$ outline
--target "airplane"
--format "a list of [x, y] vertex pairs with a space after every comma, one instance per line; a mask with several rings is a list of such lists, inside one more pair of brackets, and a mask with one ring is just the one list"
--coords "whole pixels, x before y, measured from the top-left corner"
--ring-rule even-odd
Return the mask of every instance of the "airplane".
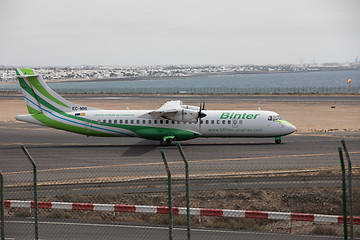
[[16, 120], [22, 121], [89, 136], [110, 137], [136, 137], [158, 141], [162, 144], [170, 144], [174, 141], [183, 141], [203, 137], [207, 138], [214, 137], [226, 137], [230, 138], [237, 137], [274, 138], [276, 144], [281, 144], [281, 137], [292, 133], [296, 130], [295, 126], [281, 118], [279, 114], [271, 111], [255, 110], [205, 110], [205, 103], [195, 106], [184, 105], [182, 101], [168, 101], [159, 108], [155, 110], [103, 110], [81, 105], [67, 101], [48, 86], [40, 75], [35, 70], [26, 68], [16, 68], [16, 72], [23, 95], [27, 106], [28, 114], [15, 116]]

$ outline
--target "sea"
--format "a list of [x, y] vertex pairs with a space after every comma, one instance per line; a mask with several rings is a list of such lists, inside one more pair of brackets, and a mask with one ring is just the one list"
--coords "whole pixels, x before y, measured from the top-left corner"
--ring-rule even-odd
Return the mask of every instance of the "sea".
[[[165, 93], [212, 94], [261, 93], [265, 94], [286, 93], [350, 93], [348, 92], [360, 94], [360, 70], [352, 70], [350, 71], [327, 71], [305, 72], [277, 73], [226, 74], [208, 75], [181, 77], [165, 77], [153, 78], [108, 80], [102, 79], [92, 81], [62, 82], [53, 83], [48, 80], [48, 85], [58, 93], [126, 93]], [[17, 83], [0, 85], [0, 92], [20, 92], [20, 88]], [[351, 89], [347, 83], [348, 79], [351, 79]]]

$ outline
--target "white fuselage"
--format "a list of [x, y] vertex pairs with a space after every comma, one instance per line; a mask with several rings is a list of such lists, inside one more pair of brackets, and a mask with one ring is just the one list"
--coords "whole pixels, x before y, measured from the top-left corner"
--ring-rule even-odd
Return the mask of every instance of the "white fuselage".
[[[200, 123], [193, 123], [169, 120], [163, 118], [157, 119], [150, 117], [151, 116], [143, 117], [150, 111], [146, 110], [95, 110], [91, 111], [86, 111], [84, 118], [101, 123], [136, 126], [141, 127], [181, 129], [199, 133], [200, 136], [205, 137], [270, 137], [288, 135], [296, 130], [294, 126], [287, 122], [282, 120], [278, 121], [269, 120], [269, 116], [277, 116], [278, 114], [270, 111], [244, 110], [228, 110], [222, 111], [204, 110], [206, 117], [202, 118]], [[124, 129], [119, 136], [138, 136], [132, 131], [128, 131]], [[87, 127], [91, 130], [97, 130], [98, 126], [90, 123]], [[117, 128], [113, 128], [114, 132], [117, 132]]]

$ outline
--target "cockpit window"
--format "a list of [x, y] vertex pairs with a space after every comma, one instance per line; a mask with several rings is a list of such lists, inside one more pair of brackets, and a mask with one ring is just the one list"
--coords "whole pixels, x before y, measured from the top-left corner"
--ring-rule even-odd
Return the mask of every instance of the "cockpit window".
[[283, 120], [283, 119], [280, 115], [276, 115], [274, 116], [270, 116], [268, 117], [268, 121], [276, 121]]
[[273, 121], [283, 120], [281, 116], [279, 115], [275, 115], [277, 116], [273, 116]]

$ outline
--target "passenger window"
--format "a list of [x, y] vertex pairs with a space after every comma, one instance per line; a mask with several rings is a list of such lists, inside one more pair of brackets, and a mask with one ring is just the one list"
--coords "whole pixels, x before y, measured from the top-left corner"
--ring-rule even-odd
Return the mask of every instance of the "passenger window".
[[177, 121], [177, 124], [180, 124], [180, 121]]
[[241, 120], [239, 120], [239, 124], [242, 124], [244, 122]]
[[157, 120], [154, 120], [154, 124], [157, 124]]
[[227, 122], [224, 120], [222, 120], [222, 124], [225, 124]]
[[164, 122], [167, 124], [170, 122], [167, 120]]
[[128, 120], [125, 120], [125, 124], [128, 124]]
[[160, 124], [163, 124], [163, 120], [160, 120]]
[[220, 120], [217, 120], [217, 124], [220, 124]]
[[176, 122], [173, 120], [170, 122], [173, 124]]
[[112, 122], [112, 120], [108, 120], [108, 123], [111, 124]]
[[134, 124], [134, 120], [131, 120], [130, 123], [133, 124]]
[[216, 122], [213, 120], [211, 120], [211, 124], [214, 124]]
[[101, 120], [97, 120], [97, 123], [100, 124], [101, 122]]
[[119, 120], [119, 123], [122, 124], [123, 122], [123, 120]]
[[200, 124], [203, 124], [203, 120], [200, 120]]
[[209, 124], [209, 120], [207, 120], [206, 119], [205, 124]]
[[145, 124], [146, 122], [146, 120], [142, 120], [142, 123]]
[[114, 120], [114, 124], [117, 124], [117, 120]]
[[103, 120], [103, 123], [106, 123], [106, 120]]
[[140, 120], [137, 120], [136, 123], [139, 124], [140, 124]]
[[228, 124], [231, 124], [231, 120], [228, 120]]

